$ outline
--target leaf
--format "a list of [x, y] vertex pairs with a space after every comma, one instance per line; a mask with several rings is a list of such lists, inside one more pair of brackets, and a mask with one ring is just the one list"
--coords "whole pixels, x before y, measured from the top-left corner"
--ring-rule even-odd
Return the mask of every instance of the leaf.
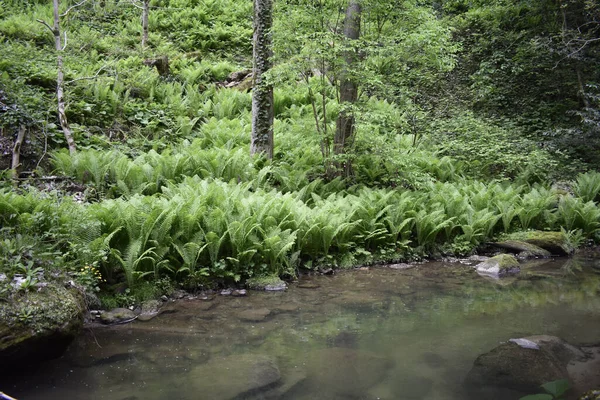
[[554, 399], [553, 396], [552, 396], [548, 394], [535, 394], [533, 395], [528, 395], [520, 398], [519, 400], [552, 400]]
[[569, 381], [566, 379], [562, 379], [543, 384], [541, 387], [556, 398], [561, 397], [570, 387]]

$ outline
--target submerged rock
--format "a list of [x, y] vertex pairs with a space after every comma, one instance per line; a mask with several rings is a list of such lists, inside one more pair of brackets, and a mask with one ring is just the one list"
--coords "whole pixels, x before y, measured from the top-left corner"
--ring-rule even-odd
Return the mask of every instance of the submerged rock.
[[475, 266], [478, 273], [483, 275], [495, 277], [497, 278], [517, 274], [520, 270], [519, 263], [513, 255], [501, 254], [486, 260]]
[[[559, 338], [545, 335], [540, 335], [511, 340], [478, 357], [467, 377], [466, 383], [477, 391], [488, 389], [487, 395], [503, 390], [511, 390], [521, 393], [538, 393], [542, 384], [562, 379], [568, 379], [574, 392], [580, 394], [600, 384], [600, 348], [579, 348], [570, 344]], [[474, 394], [478, 397], [483, 393], [479, 392]]]
[[85, 308], [85, 298], [79, 290], [56, 283], [47, 283], [44, 287], [30, 293], [16, 293], [10, 301], [0, 302], [0, 371], [12, 371], [35, 364], [41, 361], [59, 357], [80, 331], [83, 325]]
[[224, 400], [244, 398], [269, 389], [278, 384], [281, 378], [279, 369], [274, 358], [263, 355], [244, 354], [217, 359], [212, 359], [207, 363], [192, 369], [186, 380], [185, 385], [193, 387], [199, 398]]
[[256, 309], [250, 309], [242, 311], [237, 313], [237, 317], [243, 321], [254, 322], [260, 322], [265, 320], [271, 313], [270, 309], [262, 308]]
[[308, 381], [312, 387], [318, 388], [319, 392], [330, 393], [334, 396], [345, 396], [352, 397], [359, 396], [384, 379], [392, 365], [391, 360], [374, 353], [346, 348], [339, 348], [333, 347], [309, 353], [307, 363]]
[[100, 315], [100, 319], [103, 324], [115, 324], [127, 322], [132, 320], [136, 318], [136, 314], [131, 310], [124, 308], [117, 308], [110, 311], [105, 311]]

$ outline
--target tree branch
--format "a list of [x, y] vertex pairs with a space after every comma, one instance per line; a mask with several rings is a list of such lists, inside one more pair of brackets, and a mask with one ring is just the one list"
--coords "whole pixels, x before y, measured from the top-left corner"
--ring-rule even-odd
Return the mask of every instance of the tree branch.
[[54, 29], [46, 22], [44, 20], [38, 19], [36, 21], [42, 24], [48, 28], [52, 33], [54, 33]]
[[70, 84], [78, 81], [87, 80], [92, 80], [97, 78], [101, 71], [108, 67], [108, 65], [104, 65], [94, 74], [96, 75], [91, 76], [78, 78], [71, 80], [65, 82], [65, 84]]
[[66, 30], [63, 32], [64, 36], [64, 44], [61, 50], [62, 51], [64, 51], [66, 49], [67, 45], [67, 35]]
[[82, 5], [88, 1], [89, 0], [82, 0], [81, 2], [74, 5], [70, 7], [62, 14], [60, 14], [60, 17], [66, 17], [70, 11]]

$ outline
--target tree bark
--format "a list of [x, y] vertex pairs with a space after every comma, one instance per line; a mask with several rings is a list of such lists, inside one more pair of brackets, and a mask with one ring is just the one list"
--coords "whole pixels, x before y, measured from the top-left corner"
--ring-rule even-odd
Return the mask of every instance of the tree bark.
[[63, 59], [62, 54], [63, 50], [60, 33], [60, 27], [59, 0], [53, 0], [54, 16], [54, 23], [52, 31], [55, 39], [55, 47], [57, 54], [57, 92], [58, 114], [61, 127], [69, 148], [70, 153], [73, 154], [76, 152], [76, 145], [69, 127], [65, 111], [64, 89]]
[[262, 154], [271, 160], [273, 156], [273, 126], [274, 114], [273, 87], [265, 79], [264, 74], [272, 68], [272, 48], [271, 37], [273, 0], [254, 0], [254, 26], [253, 49], [253, 71], [252, 118], [251, 154]]
[[[358, 95], [358, 86], [356, 81], [352, 75], [351, 71], [356, 61], [357, 55], [354, 49], [348, 48], [344, 53], [344, 61], [345, 65], [340, 75], [340, 103], [341, 109], [336, 124], [336, 130], [334, 138], [334, 155], [341, 155], [345, 153], [350, 140], [354, 134], [354, 115], [351, 106], [356, 102]], [[344, 23], [344, 36], [347, 42], [353, 41], [358, 39], [360, 35], [360, 28], [362, 7], [359, 1], [355, 0], [350, 0], [346, 12]], [[351, 162], [347, 160], [341, 163], [336, 163], [338, 168], [338, 173], [348, 177], [351, 173]]]
[[25, 137], [26, 129], [22, 124], [19, 128], [19, 131], [13, 147], [12, 154], [12, 161], [11, 166], [13, 179], [17, 179], [19, 174], [18, 169], [20, 165], [20, 150]]
[[148, 38], [148, 28], [149, 10], [149, 6], [150, 0], [144, 0], [143, 2], [142, 23], [142, 40], [141, 45], [143, 49], [147, 46]]

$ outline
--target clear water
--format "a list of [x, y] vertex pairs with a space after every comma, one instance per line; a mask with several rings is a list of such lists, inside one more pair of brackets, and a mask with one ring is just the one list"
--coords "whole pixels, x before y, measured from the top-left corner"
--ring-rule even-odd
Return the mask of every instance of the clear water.
[[[246, 393], [242, 398], [259, 399], [439, 399], [455, 400], [468, 398], [463, 381], [477, 356], [512, 338], [538, 334], [556, 335], [574, 344], [600, 343], [600, 271], [596, 261], [580, 259], [537, 262], [528, 265], [519, 277], [498, 281], [478, 276], [472, 268], [458, 263], [426, 263], [410, 269], [374, 268], [341, 272], [333, 276], [304, 277], [283, 293], [250, 292], [246, 298], [216, 296], [211, 300], [183, 300], [167, 305], [164, 313], [152, 320], [105, 328], [87, 329], [63, 357], [23, 376], [0, 378], [0, 390], [21, 399], [229, 399], [234, 371], [218, 361], [268, 356], [278, 368], [282, 378], [265, 389]], [[242, 317], [247, 310], [261, 310], [270, 314], [261, 321], [246, 321]]]

